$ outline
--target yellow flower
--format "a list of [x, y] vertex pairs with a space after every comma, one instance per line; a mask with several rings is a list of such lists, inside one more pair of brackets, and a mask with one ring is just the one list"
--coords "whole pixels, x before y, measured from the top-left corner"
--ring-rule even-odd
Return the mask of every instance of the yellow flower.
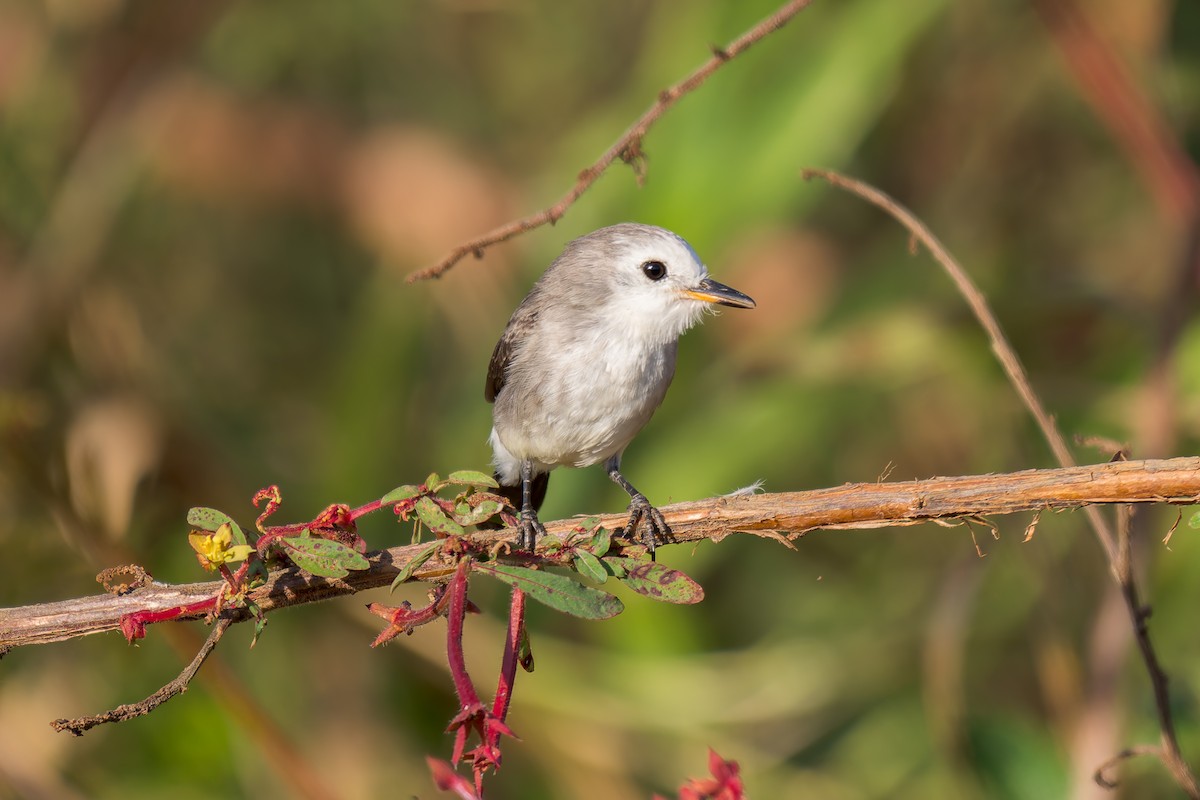
[[194, 531], [189, 534], [189, 543], [197, 553], [202, 564], [210, 570], [221, 564], [245, 560], [255, 549], [248, 545], [233, 545], [232, 526], [228, 523], [221, 524], [216, 532]]

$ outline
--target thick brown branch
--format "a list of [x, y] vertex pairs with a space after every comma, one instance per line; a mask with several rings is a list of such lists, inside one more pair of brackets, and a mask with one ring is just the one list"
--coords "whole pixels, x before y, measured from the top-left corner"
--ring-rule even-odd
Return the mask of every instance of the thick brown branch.
[[[1200, 503], [1200, 456], [1174, 459], [1107, 463], [1080, 467], [890, 483], [852, 484], [815, 491], [723, 497], [671, 505], [662, 509], [678, 543], [710, 539], [719, 540], [734, 532], [773, 533], [793, 539], [815, 529], [860, 529], [913, 524], [933, 520], [948, 520], [1115, 503]], [[214, 597], [222, 582], [181, 585], [153, 583], [125, 596], [101, 595], [52, 603], [0, 610], [0, 652], [13, 647], [61, 641], [93, 633], [118, 629], [122, 615], [145, 610], [161, 611]], [[370, 554], [371, 567], [340, 580], [320, 579], [295, 570], [277, 572], [252, 595], [263, 611], [338, 597], [386, 585], [425, 545], [420, 544], [392, 548]], [[435, 579], [449, 573], [451, 566], [434, 558], [416, 571], [415, 579]], [[549, 532], [560, 536], [571, 531], [578, 521], [569, 519], [546, 524]], [[624, 513], [601, 517], [602, 524], [614, 529], [627, 521]], [[511, 538], [511, 531], [472, 534], [478, 540]]]
[[779, 29], [814, 0], [791, 0], [724, 48], [713, 48], [713, 56], [682, 81], [660, 92], [655, 103], [593, 164], [580, 172], [576, 183], [556, 204], [526, 217], [507, 223], [456, 247], [441, 261], [427, 268], [411, 273], [406, 279], [410, 282], [439, 277], [468, 255], [480, 257], [486, 248], [543, 225], [556, 223], [571, 205], [617, 160], [633, 163], [636, 168], [641, 159], [642, 141], [649, 130], [678, 100], [696, 89], [717, 70], [769, 34]]

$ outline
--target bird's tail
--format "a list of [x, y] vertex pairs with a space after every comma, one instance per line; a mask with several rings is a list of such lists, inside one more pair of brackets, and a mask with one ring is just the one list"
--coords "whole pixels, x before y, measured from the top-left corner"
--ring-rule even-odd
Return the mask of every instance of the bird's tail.
[[[501, 487], [493, 492], [505, 498], [513, 509], [519, 514], [521, 510], [523, 501], [522, 486], [520, 480], [514, 485], [506, 485], [502, 483], [498, 473], [495, 477]], [[547, 492], [550, 472], [535, 474], [531, 483], [531, 499], [535, 513], [540, 510]], [[476, 526], [485, 529], [498, 529], [505, 526], [499, 517], [494, 517]]]

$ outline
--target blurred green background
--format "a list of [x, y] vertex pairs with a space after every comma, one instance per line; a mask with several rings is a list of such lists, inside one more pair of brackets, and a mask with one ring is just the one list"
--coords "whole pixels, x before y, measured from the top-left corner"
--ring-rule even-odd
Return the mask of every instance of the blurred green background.
[[[859, 200], [798, 179], [803, 166], [839, 168], [886, 189], [924, 218], [982, 286], [1064, 433], [1127, 442], [1137, 458], [1195, 453], [1200, 432], [1200, 326], [1195, 323], [1195, 150], [1200, 147], [1200, 7], [1185, 1], [999, 2], [821, 0], [682, 101], [647, 137], [645, 186], [618, 165], [559, 221], [462, 263], [441, 281], [407, 285], [403, 277], [490, 227], [549, 205], [667, 87], [773, 9], [770, 1], [522, 2], [0, 1], [0, 606], [16, 606], [94, 593], [97, 569], [134, 560], [166, 582], [201, 578], [185, 539], [188, 506], [213, 505], [251, 523], [253, 492], [275, 482], [285, 495], [279, 520], [306, 520], [330, 502], [361, 503], [434, 470], [486, 467], [490, 409], [481, 395], [488, 356], [508, 314], [569, 238], [624, 219], [666, 225], [688, 238], [718, 278], [756, 297], [759, 309], [712, 319], [684, 339], [676, 381], [662, 409], [625, 455], [626, 475], [658, 504], [727, 492], [760, 479], [773, 491], [1054, 465], [961, 299], [927, 256], [911, 257], [899, 226]], [[1119, 791], [1104, 793], [1089, 781], [1094, 767], [1128, 744], [1158, 741], [1150, 690], [1102, 557], [1079, 513], [1044, 516], [1032, 542], [1020, 543], [1028, 518], [999, 519], [999, 538], [936, 526], [809, 534], [794, 553], [750, 535], [661, 554], [707, 587], [704, 604], [674, 608], [631, 597], [621, 618], [584, 624], [535, 607], [530, 620], [538, 671], [519, 678], [503, 770], [488, 784], [491, 798], [645, 798], [705, 773], [707, 746], [738, 762], [756, 798], [1158, 798], [1179, 792], [1151, 758], [1126, 763]], [[190, 692], [146, 718], [72, 738], [47, 723], [140, 699], [174, 676], [205, 633], [199, 624], [158, 627], [136, 648], [112, 634], [11, 652], [0, 663], [0, 798], [435, 797], [423, 757], [449, 757], [445, 725], [455, 711], [440, 624], [371, 652], [378, 623], [362, 607], [383, 593], [275, 615], [253, 652], [248, 629], [231, 632]], [[1185, 525], [1166, 549], [1159, 542], [1177, 512], [1156, 508], [1136, 518], [1153, 634], [1171, 681], [1185, 754], [1200, 764], [1199, 546]], [[488, 697], [499, 665], [505, 590], [480, 578], [472, 591], [486, 613], [467, 622], [468, 666]], [[556, 473], [544, 518], [624, 508], [622, 492], [597, 469]], [[375, 547], [407, 542], [410, 530], [378, 515], [362, 531]], [[1106, 461], [1112, 451], [1079, 445], [1080, 461]]]

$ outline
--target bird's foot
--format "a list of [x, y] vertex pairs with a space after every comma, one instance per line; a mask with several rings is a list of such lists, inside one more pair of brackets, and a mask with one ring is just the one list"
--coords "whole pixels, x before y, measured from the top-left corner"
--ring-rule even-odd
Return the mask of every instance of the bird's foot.
[[534, 553], [538, 537], [546, 535], [546, 530], [538, 518], [536, 512], [531, 509], [522, 510], [518, 527], [517, 548]]
[[632, 496], [629, 508], [629, 520], [625, 529], [625, 535], [632, 540], [636, 536], [639, 524], [644, 520], [646, 524], [642, 534], [641, 539], [653, 558], [655, 550], [657, 545], [666, 543], [670, 540], [671, 530], [662, 514], [656, 507], [652, 506], [644, 495], [637, 493]]

